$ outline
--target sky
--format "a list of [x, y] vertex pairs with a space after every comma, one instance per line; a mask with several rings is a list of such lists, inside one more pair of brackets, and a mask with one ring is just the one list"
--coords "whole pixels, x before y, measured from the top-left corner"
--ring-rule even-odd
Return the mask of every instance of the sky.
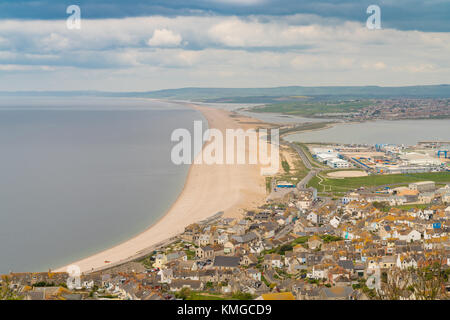
[[[295, 85], [308, 86], [341, 85], [371, 85], [394, 86], [450, 83], [450, 0], [313, 0], [153, 0], [122, 1], [106, 0], [72, 1], [58, 0], [3, 0], [0, 4], [0, 91], [61, 90], [144, 91], [184, 87], [269, 87]], [[371, 4], [380, 7], [381, 29], [369, 29], [365, 22], [374, 13], [366, 11]], [[78, 5], [81, 12], [80, 29], [68, 28], [72, 12], [65, 11], [72, 5]]]

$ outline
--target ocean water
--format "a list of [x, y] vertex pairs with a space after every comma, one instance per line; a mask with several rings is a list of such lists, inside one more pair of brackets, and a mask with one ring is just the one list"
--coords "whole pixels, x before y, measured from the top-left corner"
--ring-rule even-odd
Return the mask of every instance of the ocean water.
[[0, 100], [0, 273], [31, 271], [43, 271], [64, 265], [117, 244], [144, 230], [163, 216], [182, 190], [190, 166], [172, 164], [170, 157], [171, 149], [175, 143], [170, 141], [171, 132], [177, 128], [185, 128], [193, 132], [193, 120], [206, 120], [196, 111], [174, 104], [143, 100], [92, 98], [66, 99], [54, 98], [41, 98], [11, 99]]
[[373, 121], [361, 123], [339, 124], [327, 129], [293, 134], [284, 138], [289, 141], [312, 142], [329, 142], [359, 144], [383, 144], [414, 145], [421, 141], [450, 141], [450, 119], [438, 119], [436, 120], [409, 120], [387, 121]]

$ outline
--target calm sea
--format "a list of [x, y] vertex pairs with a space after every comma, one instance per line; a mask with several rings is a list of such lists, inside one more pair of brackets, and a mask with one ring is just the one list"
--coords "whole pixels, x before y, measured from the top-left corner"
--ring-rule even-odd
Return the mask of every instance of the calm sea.
[[421, 141], [450, 141], [450, 119], [442, 119], [440, 120], [412, 120], [390, 121], [374, 121], [361, 123], [345, 124], [338, 124], [333, 127], [323, 130], [313, 131], [289, 135], [285, 139], [289, 141], [314, 142], [327, 142], [365, 144], [386, 144], [384, 143], [395, 144], [414, 145]]
[[0, 273], [46, 270], [66, 264], [117, 244], [146, 229], [166, 212], [182, 190], [188, 170], [188, 165], [176, 166], [170, 160], [170, 152], [174, 143], [170, 141], [171, 132], [178, 127], [193, 130], [193, 120], [204, 120], [200, 113], [174, 104], [144, 100], [93, 98], [66, 99], [54, 98], [1, 98], [0, 106]]

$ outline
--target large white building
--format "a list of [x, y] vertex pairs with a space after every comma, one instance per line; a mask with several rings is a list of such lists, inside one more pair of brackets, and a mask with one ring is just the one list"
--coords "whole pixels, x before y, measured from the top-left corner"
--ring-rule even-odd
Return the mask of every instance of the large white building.
[[335, 153], [334, 149], [330, 148], [312, 148], [312, 152], [313, 154], [328, 153]]
[[404, 153], [399, 155], [399, 156], [407, 165], [414, 166], [438, 166], [442, 164], [442, 160], [429, 156], [431, 155], [414, 152], [407, 152], [409, 153]]
[[347, 161], [340, 158], [339, 157], [339, 153], [334, 150], [330, 148], [313, 148], [312, 151], [318, 161], [326, 164], [332, 168], [349, 168], [353, 166]]
[[338, 153], [320, 153], [316, 154], [317, 161], [324, 163], [328, 161], [333, 159], [337, 159], [338, 157]]
[[331, 167], [332, 168], [349, 168], [353, 166], [347, 161], [342, 159], [336, 158], [335, 158], [327, 161], [327, 165]]

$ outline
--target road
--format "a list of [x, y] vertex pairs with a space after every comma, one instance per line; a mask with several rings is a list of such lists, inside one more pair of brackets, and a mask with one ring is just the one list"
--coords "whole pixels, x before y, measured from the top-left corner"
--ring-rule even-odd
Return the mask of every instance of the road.
[[301, 147], [295, 144], [283, 141], [283, 145], [284, 144], [292, 148], [297, 151], [297, 152], [301, 158], [304, 164], [307, 169], [312, 170], [313, 168], [313, 167], [309, 159]]
[[287, 142], [288, 141], [283, 141], [282, 143], [290, 147], [296, 151], [299, 155], [305, 166], [309, 171], [307, 175], [297, 184], [297, 188], [302, 189], [300, 188], [305, 188], [311, 179], [319, 173], [322, 169], [313, 167], [313, 166], [308, 157], [305, 153], [303, 149], [299, 146], [295, 144]]

